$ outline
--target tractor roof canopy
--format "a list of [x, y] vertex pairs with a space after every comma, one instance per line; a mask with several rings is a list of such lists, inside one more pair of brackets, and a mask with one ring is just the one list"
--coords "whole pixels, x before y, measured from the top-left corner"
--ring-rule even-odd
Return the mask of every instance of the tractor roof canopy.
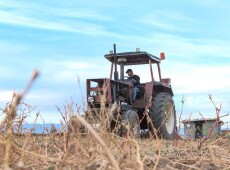
[[[141, 52], [128, 52], [120, 53], [116, 53], [117, 59], [118, 60], [117, 64], [120, 64], [119, 60], [122, 61], [123, 61], [124, 65], [134, 65], [145, 64], [149, 64], [149, 60], [151, 60], [152, 63], [160, 63], [161, 60], [157, 57], [153, 55], [143, 51], [139, 51]], [[111, 62], [114, 62], [114, 55], [113, 53], [111, 54], [106, 54], [104, 57]]]

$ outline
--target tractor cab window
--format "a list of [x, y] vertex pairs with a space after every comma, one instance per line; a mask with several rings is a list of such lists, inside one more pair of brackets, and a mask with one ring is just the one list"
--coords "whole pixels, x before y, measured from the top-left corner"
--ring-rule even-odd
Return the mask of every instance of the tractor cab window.
[[[144, 83], [152, 81], [151, 76], [150, 68], [149, 65], [134, 65], [132, 66], [125, 66], [124, 69], [124, 79], [127, 79], [128, 77], [127, 73], [125, 73], [127, 69], [132, 69], [134, 75], [138, 75], [140, 78], [140, 83]], [[156, 64], [152, 64], [153, 74], [154, 79], [155, 81], [159, 81], [159, 76], [158, 69]]]

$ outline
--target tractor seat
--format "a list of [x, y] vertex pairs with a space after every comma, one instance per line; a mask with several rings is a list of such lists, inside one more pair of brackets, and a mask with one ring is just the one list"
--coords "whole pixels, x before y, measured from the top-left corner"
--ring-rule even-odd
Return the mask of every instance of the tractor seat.
[[139, 91], [138, 93], [137, 91], [136, 99], [144, 98], [145, 96], [145, 87], [143, 85], [138, 85]]

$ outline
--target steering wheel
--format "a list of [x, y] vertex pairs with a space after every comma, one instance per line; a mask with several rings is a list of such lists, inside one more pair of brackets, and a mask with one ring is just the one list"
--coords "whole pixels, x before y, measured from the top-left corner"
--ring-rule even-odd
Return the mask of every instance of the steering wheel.
[[129, 77], [128, 76], [124, 76], [124, 80], [128, 80]]
[[132, 82], [131, 78], [130, 80], [128, 76], [124, 76], [124, 82], [130, 85], [131, 86], [132, 86]]

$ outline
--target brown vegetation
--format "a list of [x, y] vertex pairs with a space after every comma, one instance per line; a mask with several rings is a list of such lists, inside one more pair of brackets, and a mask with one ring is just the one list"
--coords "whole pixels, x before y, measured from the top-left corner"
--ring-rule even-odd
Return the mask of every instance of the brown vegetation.
[[[11, 103], [4, 109], [5, 117], [0, 124], [0, 129], [5, 131], [0, 134], [0, 168], [3, 169], [87, 169], [141, 169], [194, 169], [230, 169], [230, 140], [224, 136], [214, 140], [206, 138], [201, 145], [200, 141], [182, 140], [169, 141], [156, 138], [150, 134], [147, 138], [138, 139], [134, 139], [132, 135], [127, 135], [124, 139], [107, 130], [106, 125], [107, 120], [105, 116], [100, 116], [100, 126], [97, 130], [82, 117], [75, 113], [76, 117], [72, 120], [71, 125], [76, 126], [71, 128], [71, 132], [67, 133], [65, 129], [53, 130], [49, 135], [32, 135], [32, 133], [26, 133], [22, 135], [16, 135], [13, 131], [13, 126], [16, 122], [19, 126], [23, 122], [25, 117], [21, 116], [21, 121], [18, 121], [18, 115], [23, 115], [22, 112], [18, 113], [17, 107], [21, 100], [29, 89], [31, 83], [30, 82], [25, 91], [21, 94], [15, 94], [12, 99]], [[65, 125], [70, 125], [68, 117], [73, 109], [67, 109], [68, 111], [62, 113]], [[36, 72], [32, 80], [37, 76]]]

